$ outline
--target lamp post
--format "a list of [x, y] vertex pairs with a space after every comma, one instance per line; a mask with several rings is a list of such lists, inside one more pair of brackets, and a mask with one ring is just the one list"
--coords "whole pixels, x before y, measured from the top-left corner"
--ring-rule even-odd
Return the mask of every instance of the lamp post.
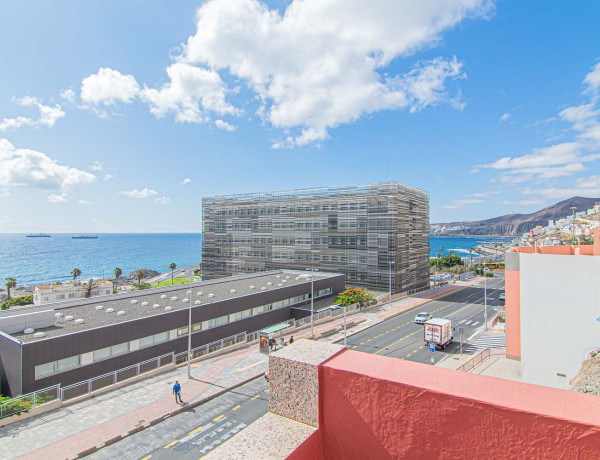
[[573, 206], [573, 207], [569, 208], [572, 210], [572, 243], [574, 246], [575, 242], [575, 212], [577, 208]]
[[188, 318], [188, 339], [187, 362], [187, 367], [188, 379], [191, 379], [191, 345], [192, 323], [192, 289], [190, 288], [187, 292], [189, 297]]
[[311, 337], [315, 336], [314, 335], [314, 281], [314, 272], [319, 270], [318, 269], [314, 269], [311, 267], [310, 269], [306, 269], [306, 270], [312, 272], [310, 273], [311, 283]]
[[344, 314], [344, 346], [348, 345], [347, 344], [347, 327], [346, 316], [347, 306], [344, 306], [336, 305], [332, 308], [336, 310], [340, 308], [343, 308]]
[[484, 318], [485, 326], [485, 327], [486, 332], [488, 328], [487, 323], [487, 317], [488, 319], [487, 310], [487, 277], [485, 273], [484, 274], [484, 294], [485, 302], [484, 300], [485, 310]]

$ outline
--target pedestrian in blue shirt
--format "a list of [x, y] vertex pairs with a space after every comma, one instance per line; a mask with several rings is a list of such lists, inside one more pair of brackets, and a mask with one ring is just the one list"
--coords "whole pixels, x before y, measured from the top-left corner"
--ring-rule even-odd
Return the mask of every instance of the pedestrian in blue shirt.
[[176, 381], [174, 386], [173, 387], [173, 393], [175, 396], [175, 402], [177, 403], [179, 399], [179, 403], [183, 403], [182, 399], [181, 398], [181, 386], [178, 381]]

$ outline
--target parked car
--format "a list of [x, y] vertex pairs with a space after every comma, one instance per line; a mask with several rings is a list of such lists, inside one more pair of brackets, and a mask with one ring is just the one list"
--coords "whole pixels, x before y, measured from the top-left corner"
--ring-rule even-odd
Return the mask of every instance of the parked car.
[[504, 292], [500, 294], [498, 299], [501, 301], [505, 301], [505, 294]]
[[415, 324], [423, 324], [432, 317], [432, 314], [431, 314], [427, 312], [421, 312], [417, 314], [414, 320]]

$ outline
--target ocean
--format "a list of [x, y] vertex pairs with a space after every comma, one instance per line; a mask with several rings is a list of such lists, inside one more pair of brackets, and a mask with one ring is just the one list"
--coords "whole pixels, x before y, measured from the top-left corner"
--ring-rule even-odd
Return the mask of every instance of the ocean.
[[[20, 285], [40, 284], [71, 279], [70, 271], [77, 266], [82, 272], [81, 279], [100, 278], [103, 274], [103, 266], [105, 276], [113, 276], [114, 268], [119, 266], [125, 275], [135, 269], [150, 269], [165, 273], [169, 271], [168, 265], [173, 261], [179, 268], [197, 265], [201, 260], [202, 234], [98, 234], [98, 239], [72, 240], [73, 234], [52, 234], [52, 238], [26, 238], [24, 234], [0, 234], [0, 282], [7, 277], [15, 277]], [[430, 237], [431, 257], [439, 253], [440, 246], [444, 247], [443, 256], [451, 250], [464, 257], [468, 256], [467, 248], [475, 246], [477, 241], [496, 239], [490, 238]]]

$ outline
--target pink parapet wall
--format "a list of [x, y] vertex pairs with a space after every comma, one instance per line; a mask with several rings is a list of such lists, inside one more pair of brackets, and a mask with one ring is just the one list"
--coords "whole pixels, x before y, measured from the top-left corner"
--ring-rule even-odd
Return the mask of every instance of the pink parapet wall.
[[504, 459], [529, 458], [552, 459], [600, 459], [600, 399], [596, 396], [488, 377], [379, 356], [350, 351], [345, 351], [319, 366], [319, 430], [292, 454], [289, 459]]
[[505, 314], [506, 336], [506, 354], [508, 358], [516, 359], [520, 360], [521, 356], [521, 331], [520, 308], [520, 272], [517, 270], [505, 270]]

